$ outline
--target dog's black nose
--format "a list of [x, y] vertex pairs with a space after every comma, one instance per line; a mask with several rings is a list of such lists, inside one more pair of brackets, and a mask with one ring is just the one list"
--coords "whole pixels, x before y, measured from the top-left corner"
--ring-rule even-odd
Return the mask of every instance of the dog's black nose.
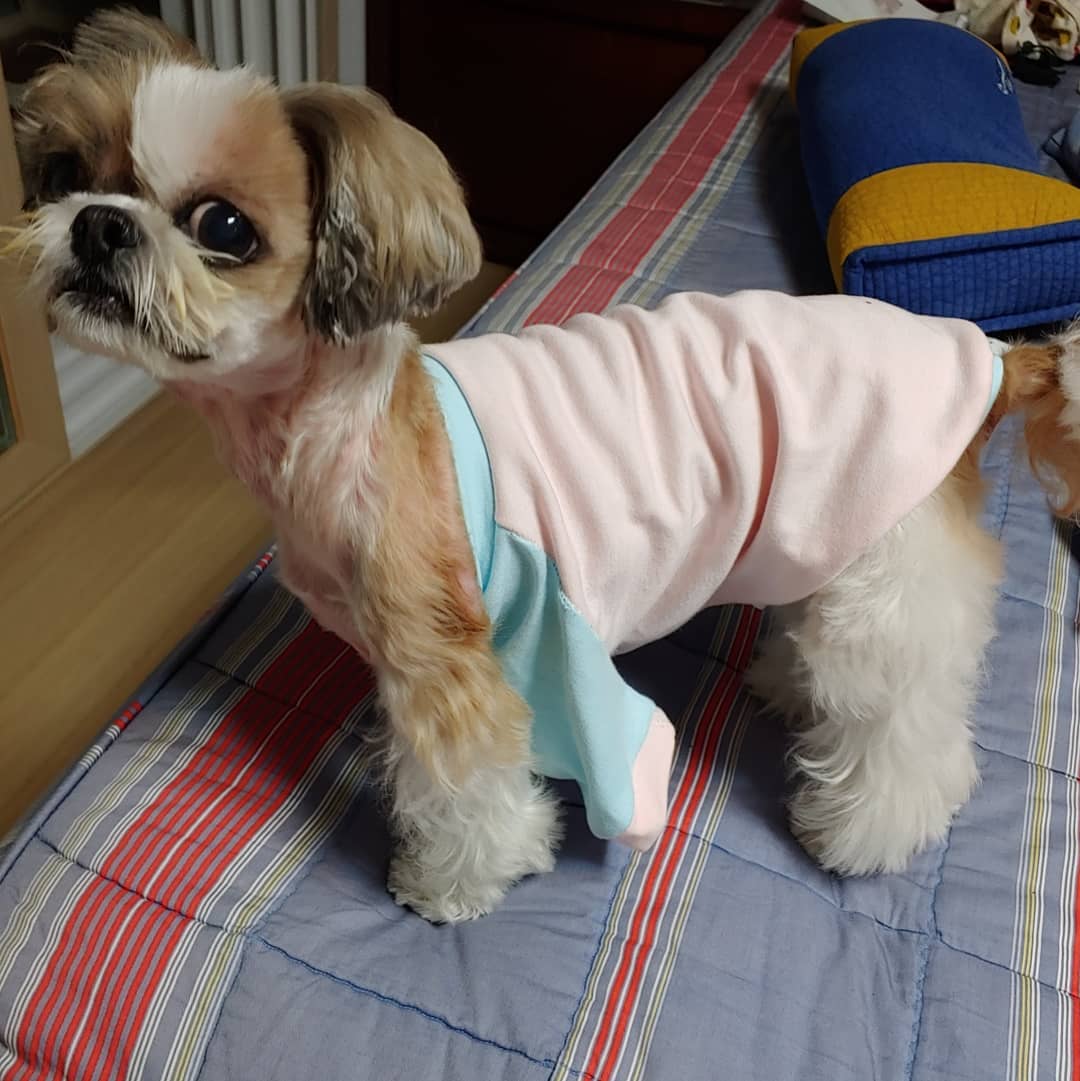
[[96, 204], [84, 207], [76, 216], [70, 228], [72, 252], [86, 264], [100, 264], [109, 262], [121, 251], [137, 247], [143, 236], [135, 219], [125, 210], [117, 206]]

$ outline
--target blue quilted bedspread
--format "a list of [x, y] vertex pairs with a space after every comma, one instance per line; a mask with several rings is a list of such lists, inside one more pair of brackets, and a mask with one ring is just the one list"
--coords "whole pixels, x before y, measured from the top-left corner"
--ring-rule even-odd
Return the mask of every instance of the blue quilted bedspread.
[[[363, 736], [372, 719], [371, 675], [339, 641], [318, 629], [279, 586], [268, 554], [174, 656], [18, 834], [0, 865], [0, 1081], [139, 1079], [146, 1081], [533, 1081], [583, 1078], [634, 1081], [965, 1081], [1073, 1078], [1080, 1069], [1080, 657], [1080, 586], [1073, 529], [1052, 526], [1010, 431], [1000, 431], [988, 456], [988, 525], [1008, 543], [1008, 571], [976, 730], [984, 782], [943, 845], [924, 854], [906, 874], [843, 882], [816, 869], [785, 828], [784, 734], [745, 691], [742, 677], [762, 624], [754, 612], [725, 608], [624, 660], [625, 671], [676, 719], [680, 732], [670, 824], [655, 851], [642, 857], [592, 839], [573, 789], [565, 789], [569, 835], [554, 873], [522, 883], [494, 915], [466, 926], [435, 928], [394, 905], [384, 887], [389, 847]], [[505, 329], [631, 298], [649, 304], [671, 290], [769, 287], [826, 292], [830, 274], [799, 168], [797, 123], [784, 94], [790, 43], [800, 24], [790, 7], [765, 0], [708, 66], [680, 93], [470, 329]], [[1072, 108], [1066, 89], [1025, 93], [1026, 118], [1038, 143]]]

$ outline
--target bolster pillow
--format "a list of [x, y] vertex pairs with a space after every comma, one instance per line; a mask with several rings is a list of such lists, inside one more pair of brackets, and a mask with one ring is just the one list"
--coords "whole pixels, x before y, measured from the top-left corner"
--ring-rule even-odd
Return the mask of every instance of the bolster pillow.
[[885, 19], [805, 30], [794, 40], [790, 87], [799, 113], [802, 155], [814, 211], [825, 238], [834, 279], [842, 292], [882, 299], [921, 314], [965, 318], [992, 332], [1073, 318], [1080, 310], [1080, 189], [1039, 172], [1038, 158], [1025, 130], [1013, 80], [1006, 63], [992, 46], [962, 29], [929, 20]]

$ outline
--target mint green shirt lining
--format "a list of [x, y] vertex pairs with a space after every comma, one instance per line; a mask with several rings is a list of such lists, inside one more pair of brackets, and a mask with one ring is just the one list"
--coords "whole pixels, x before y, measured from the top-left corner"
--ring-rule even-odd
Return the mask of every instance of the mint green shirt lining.
[[462, 508], [488, 615], [492, 622], [494, 646], [507, 680], [533, 709], [532, 746], [535, 770], [548, 777], [575, 780], [581, 788], [590, 830], [600, 838], [614, 838], [628, 829], [634, 812], [633, 765], [646, 736], [655, 705], [624, 682], [603, 642], [562, 590], [557, 567], [538, 545], [497, 524], [497, 495], [483, 435], [465, 397], [451, 373], [434, 358], [424, 357], [425, 367], [432, 379], [451, 443]]

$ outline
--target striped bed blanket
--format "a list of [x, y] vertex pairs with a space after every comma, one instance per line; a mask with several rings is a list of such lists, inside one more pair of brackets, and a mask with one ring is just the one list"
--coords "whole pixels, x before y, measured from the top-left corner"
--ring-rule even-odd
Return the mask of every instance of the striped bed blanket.
[[[784, 817], [783, 733], [744, 690], [743, 676], [762, 623], [753, 610], [721, 609], [624, 660], [627, 676], [661, 704], [680, 729], [670, 823], [654, 852], [639, 856], [593, 839], [574, 791], [565, 789], [569, 835], [554, 873], [524, 882], [494, 915], [467, 926], [435, 928], [394, 905], [384, 887], [389, 845], [364, 736], [373, 714], [371, 674], [277, 585], [269, 552], [190, 636], [0, 855], [0, 1081], [293, 1081], [310, 1076], [326, 1081], [600, 1081], [1023, 1081], [1080, 1077], [1080, 586], [1073, 529], [1052, 525], [1010, 430], [999, 432], [987, 458], [989, 525], [1007, 541], [1009, 561], [989, 675], [976, 720], [984, 782], [942, 846], [926, 853], [903, 875], [841, 881], [816, 869], [788, 834]], [[798, 165], [798, 127], [784, 93], [790, 43], [800, 24], [791, 0], [763, 0], [719, 53], [636, 140], [565, 223], [466, 331], [516, 328], [629, 299], [649, 304], [674, 289], [828, 291], [829, 270]], [[1050, 132], [1071, 103], [1044, 91], [1026, 96], [1029, 120]]]

